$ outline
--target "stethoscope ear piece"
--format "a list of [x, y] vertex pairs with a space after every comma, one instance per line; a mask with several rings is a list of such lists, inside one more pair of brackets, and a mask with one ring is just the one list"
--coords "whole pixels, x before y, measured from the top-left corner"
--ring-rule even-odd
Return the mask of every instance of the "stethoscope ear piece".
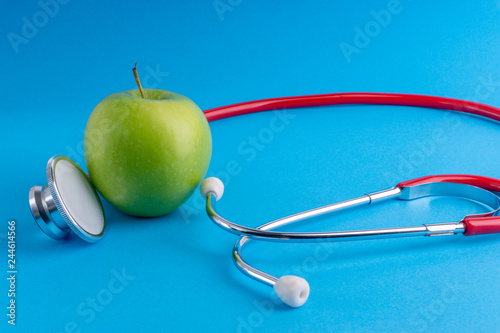
[[41, 230], [47, 235], [54, 239], [61, 239], [67, 236], [71, 230], [82, 239], [88, 242], [96, 242], [103, 237], [106, 225], [104, 211], [98, 194], [90, 180], [80, 167], [70, 159], [61, 155], [56, 155], [49, 160], [47, 166], [47, 185], [32, 187], [29, 192], [29, 204], [32, 215]]
[[310, 288], [308, 282], [304, 279], [300, 277], [291, 275], [285, 275], [278, 279], [275, 283], [273, 288], [280, 299], [286, 304], [292, 307], [299, 307], [303, 305], [307, 300], [309, 296], [310, 292]]
[[224, 185], [220, 179], [215, 177], [207, 177], [202, 183], [200, 187], [200, 192], [203, 198], [206, 199], [208, 194], [210, 193], [214, 194], [216, 201], [217, 201], [223, 196], [224, 190]]

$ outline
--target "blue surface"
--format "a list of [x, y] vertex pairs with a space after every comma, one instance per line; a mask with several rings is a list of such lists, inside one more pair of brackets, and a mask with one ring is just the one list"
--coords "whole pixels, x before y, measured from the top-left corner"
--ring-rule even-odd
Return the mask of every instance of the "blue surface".
[[[16, 329], [7, 324], [8, 284], [4, 277], [0, 287], [2, 310], [0, 332], [146, 332], [161, 331], [210, 332], [333, 331], [367, 332], [384, 331], [411, 332], [498, 332], [500, 328], [499, 302], [500, 240], [498, 236], [416, 238], [319, 245], [253, 243], [246, 252], [249, 262], [278, 276], [290, 273], [306, 277], [311, 285], [311, 298], [301, 309], [291, 309], [276, 301], [270, 288], [245, 278], [233, 267], [230, 251], [236, 238], [214, 227], [204, 213], [198, 192], [179, 211], [156, 219], [139, 219], [126, 216], [104, 203], [109, 226], [104, 240], [91, 246], [72, 236], [63, 241], [53, 241], [39, 231], [30, 214], [27, 203], [29, 187], [46, 183], [45, 164], [51, 156], [63, 153], [85, 167], [81, 153], [84, 126], [95, 105], [108, 94], [136, 87], [130, 70], [136, 60], [145, 87], [171, 90], [190, 97], [203, 109], [260, 98], [321, 93], [359, 91], [415, 93], [464, 98], [500, 107], [500, 1], [401, 1], [398, 7], [387, 1], [346, 4], [332, 1], [274, 3], [270, 1], [215, 1], [203, 1], [140, 2], [116, 1], [72, 1], [48, 9], [53, 16], [39, 14], [43, 9], [37, 1], [2, 1], [0, 94], [2, 102], [1, 137], [3, 187], [0, 196], [1, 267], [7, 277], [7, 220], [14, 219], [17, 225]], [[253, 227], [274, 218], [393, 186], [398, 182], [427, 174], [466, 173], [500, 178], [498, 158], [499, 124], [490, 121], [428, 109], [375, 106], [345, 106], [332, 108], [289, 110], [283, 130], [269, 134], [269, 122], [277, 114], [270, 112], [211, 123], [214, 148], [209, 174], [225, 178], [226, 194], [217, 207], [226, 217]], [[454, 221], [469, 213], [482, 211], [481, 206], [455, 199], [429, 199], [409, 203], [389, 202], [316, 220], [290, 230], [313, 230], [373, 228]], [[373, 14], [389, 8], [394, 13], [377, 27]], [[250, 137], [260, 137], [266, 142], [250, 150]], [[369, 39], [358, 36], [357, 29], [371, 28]], [[35, 19], [39, 27], [32, 31], [22, 26]], [[344, 55], [347, 44], [358, 49]], [[444, 133], [443, 139], [433, 139], [433, 133]], [[92, 298], [102, 303], [91, 307]]]

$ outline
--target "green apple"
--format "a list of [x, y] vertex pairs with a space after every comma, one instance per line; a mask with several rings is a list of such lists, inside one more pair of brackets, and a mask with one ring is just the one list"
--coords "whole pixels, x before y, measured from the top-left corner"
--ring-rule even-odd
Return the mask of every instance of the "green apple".
[[84, 143], [84, 155], [90, 178], [97, 189], [105, 199], [122, 212], [135, 216], [148, 217], [163, 215], [174, 210], [187, 200], [206, 174], [210, 161], [212, 148], [211, 135], [208, 123], [200, 108], [188, 98], [175, 93], [156, 89], [142, 89], [139, 83], [140, 90], [131, 90], [109, 95], [96, 106], [89, 119], [85, 130]]

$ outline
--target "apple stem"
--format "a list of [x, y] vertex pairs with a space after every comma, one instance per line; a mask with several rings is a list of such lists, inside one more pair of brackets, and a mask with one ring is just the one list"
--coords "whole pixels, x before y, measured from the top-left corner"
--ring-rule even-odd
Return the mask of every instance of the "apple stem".
[[145, 98], [145, 95], [142, 86], [140, 82], [139, 76], [137, 70], [137, 61], [133, 69], [133, 73], [135, 78], [135, 80], [137, 84], [142, 97], [143, 98]]

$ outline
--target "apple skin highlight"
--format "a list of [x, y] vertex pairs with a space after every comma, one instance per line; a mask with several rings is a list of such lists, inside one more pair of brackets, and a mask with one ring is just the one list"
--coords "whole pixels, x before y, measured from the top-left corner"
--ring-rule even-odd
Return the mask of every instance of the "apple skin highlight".
[[143, 217], [159, 216], [173, 211], [185, 202], [193, 193], [206, 174], [210, 161], [212, 149], [212, 143], [209, 125], [203, 113], [197, 105], [185, 96], [159, 89], [144, 89], [145, 98], [142, 98], [138, 89], [113, 94], [106, 97], [95, 107], [87, 123], [84, 138], [84, 153], [86, 166], [93, 183], [103, 197], [115, 207], [126, 214]]

